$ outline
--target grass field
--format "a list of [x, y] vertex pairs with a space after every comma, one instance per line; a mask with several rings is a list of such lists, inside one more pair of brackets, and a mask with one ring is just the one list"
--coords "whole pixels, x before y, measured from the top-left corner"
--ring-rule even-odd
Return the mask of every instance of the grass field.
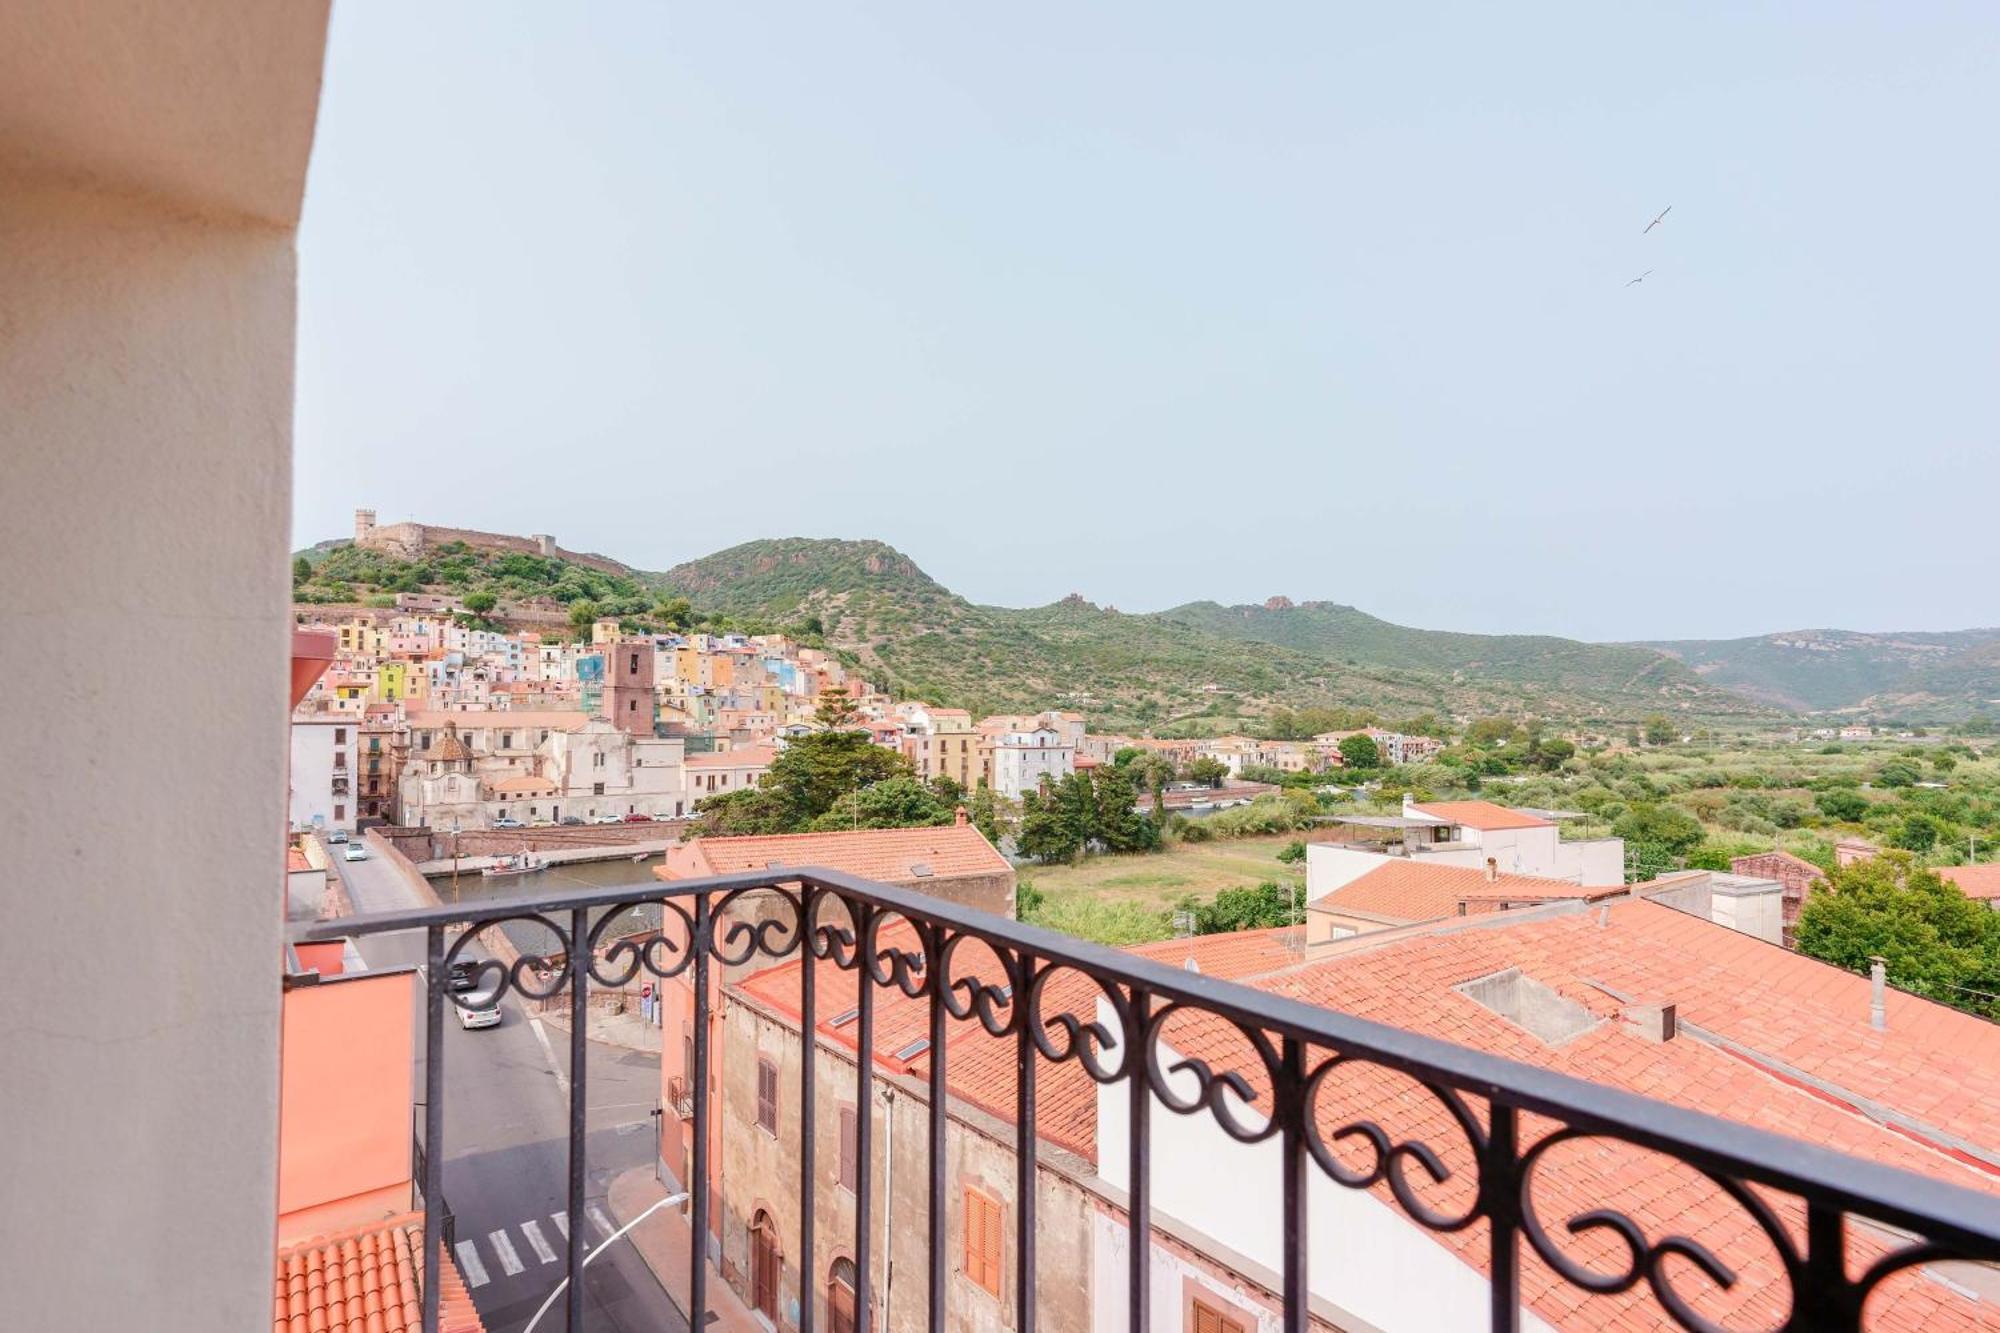
[[1045, 897], [1030, 920], [1066, 933], [1112, 945], [1136, 944], [1170, 936], [1172, 906], [1188, 895], [1206, 899], [1225, 889], [1255, 886], [1266, 881], [1303, 883], [1303, 868], [1284, 864], [1276, 859], [1293, 834], [1218, 843], [1181, 844], [1161, 853], [1089, 857], [1074, 865], [1024, 867], [1018, 876], [1022, 885], [1031, 885]]

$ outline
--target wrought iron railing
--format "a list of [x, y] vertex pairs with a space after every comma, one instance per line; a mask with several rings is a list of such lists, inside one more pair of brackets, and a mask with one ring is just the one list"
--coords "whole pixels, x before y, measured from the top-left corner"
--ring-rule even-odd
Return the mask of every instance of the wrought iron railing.
[[[479, 995], [499, 984], [533, 1000], [565, 992], [570, 1004], [567, 1272], [579, 1275], [585, 1255], [586, 1006], [593, 986], [621, 986], [640, 974], [693, 980], [693, 1089], [710, 1086], [711, 971], [764, 957], [798, 957], [802, 1031], [817, 1031], [815, 967], [830, 966], [857, 974], [856, 1049], [873, 1051], [876, 995], [890, 988], [928, 1004], [930, 1042], [927, 1327], [947, 1328], [946, 1147], [948, 1025], [971, 1022], [1015, 1044], [1015, 1328], [1036, 1328], [1037, 1063], [1078, 1061], [1096, 1083], [1128, 1090], [1126, 1305], [1130, 1329], [1151, 1329], [1151, 1192], [1148, 1122], [1156, 1104], [1182, 1115], [1210, 1115], [1236, 1141], [1279, 1143], [1283, 1219], [1277, 1293], [1288, 1332], [1311, 1323], [1307, 1186], [1315, 1169], [1345, 1188], [1376, 1190], [1429, 1230], [1457, 1234], [1484, 1222], [1490, 1328], [1520, 1328], [1523, 1244], [1560, 1278], [1586, 1292], [1613, 1295], [1647, 1288], [1672, 1320], [1691, 1329], [1717, 1328], [1676, 1285], [1696, 1269], [1720, 1290], [1737, 1282], [1729, 1261], [1680, 1230], [1651, 1235], [1639, 1219], [1606, 1205], [1559, 1219], [1568, 1235], [1615, 1239], [1613, 1268], [1579, 1261], [1536, 1209], [1534, 1173], [1553, 1148], [1582, 1139], [1609, 1140], [1666, 1156], [1712, 1183], [1767, 1238], [1789, 1287], [1777, 1326], [1788, 1330], [1861, 1329], [1869, 1295], [1907, 1269], [1950, 1262], [2000, 1263], [2000, 1198], [1749, 1127], [830, 870], [790, 867], [751, 874], [475, 902], [320, 922], [300, 932], [303, 940], [425, 930], [428, 943], [423, 1195], [441, 1202], [444, 1153], [442, 1028], [450, 971], [484, 926], [532, 922], [555, 937], [549, 953], [480, 962]], [[1361, 1064], [1398, 1075], [1434, 1098], [1473, 1166], [1462, 1207], [1441, 1210], [1422, 1188], [1453, 1176], [1437, 1144], [1397, 1136], [1377, 1113], [1332, 1120], [1318, 1096], [1332, 1078]], [[799, 1175], [800, 1331], [814, 1333], [815, 1041], [801, 1043]], [[1178, 1015], [1225, 1024], [1243, 1039], [1244, 1069], [1174, 1055], [1163, 1034]], [[710, 1235], [709, 1097], [692, 1098], [692, 1234]], [[867, 1186], [854, 1195], [854, 1309], [870, 1310], [872, 1203]], [[423, 1327], [436, 1330], [444, 1214], [426, 1211]], [[621, 907], [662, 903], [669, 929], [643, 940], [600, 940]], [[1074, 972], [1094, 984], [1095, 1003], [1045, 1013], [1050, 978]], [[709, 1310], [705, 1245], [689, 1245], [689, 1309]], [[859, 1181], [872, 1181], [873, 1115], [859, 1115], [854, 1129]], [[977, 975], [955, 962], [965, 941], [989, 947], [998, 967]], [[872, 1106], [873, 1060], [855, 1060], [855, 1106]], [[583, 1283], [567, 1287], [568, 1329], [586, 1328]], [[1859, 1230], [1871, 1238], [1867, 1261], [1854, 1271], [1852, 1241]]]

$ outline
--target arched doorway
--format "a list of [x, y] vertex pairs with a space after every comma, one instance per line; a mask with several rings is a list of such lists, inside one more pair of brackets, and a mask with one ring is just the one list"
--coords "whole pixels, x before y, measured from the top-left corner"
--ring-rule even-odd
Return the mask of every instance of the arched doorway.
[[778, 1320], [779, 1292], [782, 1258], [777, 1230], [768, 1214], [760, 1209], [755, 1216], [751, 1230], [751, 1283], [753, 1307], [774, 1323]]
[[830, 1268], [827, 1286], [827, 1302], [829, 1333], [857, 1333], [856, 1311], [855, 1268], [850, 1259], [841, 1258], [835, 1260]]

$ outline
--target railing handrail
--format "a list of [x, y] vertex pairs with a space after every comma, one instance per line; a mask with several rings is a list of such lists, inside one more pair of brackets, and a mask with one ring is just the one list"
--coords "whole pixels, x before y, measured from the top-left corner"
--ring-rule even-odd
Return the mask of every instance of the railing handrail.
[[1874, 1220], [1976, 1251], [2000, 1251], [2000, 1198], [1758, 1128], [1182, 968], [909, 890], [822, 867], [787, 866], [752, 872], [459, 902], [454, 905], [367, 914], [307, 924], [293, 933], [295, 941], [322, 940], [703, 896], [796, 884], [835, 890], [923, 924], [941, 925], [1005, 944], [1046, 964], [1071, 967], [1100, 981], [1141, 988], [1160, 1005], [1180, 1002], [1254, 1028], [1282, 1034], [1583, 1129], [1601, 1133], [1804, 1197], [1813, 1197]]

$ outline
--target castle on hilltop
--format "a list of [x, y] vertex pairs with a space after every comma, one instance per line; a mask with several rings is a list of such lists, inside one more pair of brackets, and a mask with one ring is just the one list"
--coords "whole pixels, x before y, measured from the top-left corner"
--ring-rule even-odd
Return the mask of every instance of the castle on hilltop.
[[537, 534], [527, 537], [490, 533], [409, 522], [378, 526], [375, 510], [364, 508], [355, 510], [354, 546], [384, 551], [403, 559], [418, 559], [441, 546], [456, 542], [475, 549], [517, 553], [562, 559], [618, 576], [632, 573], [628, 566], [600, 555], [565, 551], [550, 534]]

